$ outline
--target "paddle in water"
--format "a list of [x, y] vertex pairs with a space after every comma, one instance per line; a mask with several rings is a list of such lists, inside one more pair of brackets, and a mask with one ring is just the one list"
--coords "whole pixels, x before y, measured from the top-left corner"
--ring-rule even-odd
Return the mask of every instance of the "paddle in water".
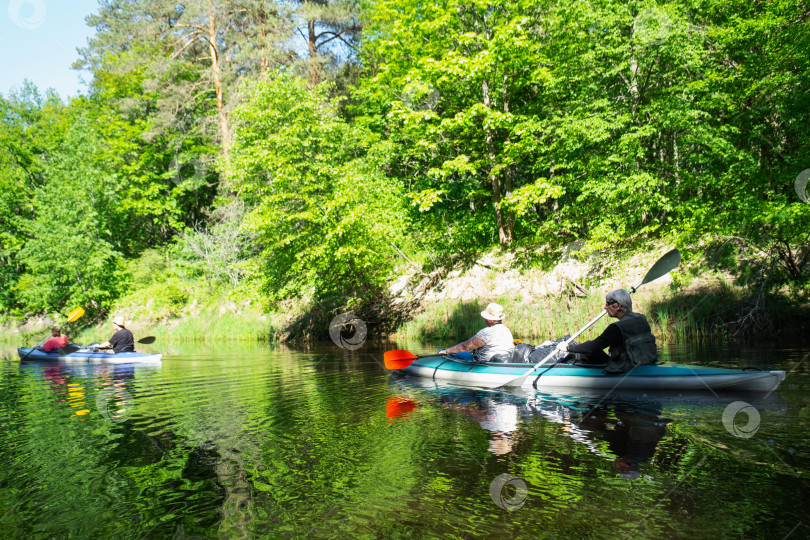
[[[673, 249], [660, 258], [647, 273], [643, 279], [637, 284], [630, 288], [630, 293], [634, 293], [640, 286], [655, 280], [665, 275], [675, 268], [680, 264], [681, 258], [680, 252], [676, 249]], [[532, 367], [524, 374], [502, 385], [502, 387], [517, 387], [522, 386], [526, 379], [542, 365], [556, 356], [560, 351], [556, 349]], [[569, 345], [573, 340], [603, 317], [607, 312], [606, 308], [599, 315], [595, 317], [568, 339], [564, 342]]]
[[[74, 322], [83, 316], [85, 312], [82, 307], [78, 307], [70, 313], [66, 322], [63, 326], [63, 330], [68, 323]], [[35, 350], [42, 345], [50, 338], [50, 334], [46, 338], [42, 340], [39, 344], [32, 348], [22, 357], [20, 361], [24, 360]]]

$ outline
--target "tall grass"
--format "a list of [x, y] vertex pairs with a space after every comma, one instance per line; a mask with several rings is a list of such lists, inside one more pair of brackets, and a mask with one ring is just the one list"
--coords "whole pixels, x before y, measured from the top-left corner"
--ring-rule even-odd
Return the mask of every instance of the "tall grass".
[[[153, 334], [161, 342], [211, 342], [215, 341], [266, 342], [278, 341], [283, 327], [282, 315], [274, 315], [262, 314], [257, 311], [230, 312], [206, 311], [187, 316], [158, 323], [130, 320], [126, 326], [135, 334], [136, 339]], [[44, 326], [27, 332], [20, 332], [17, 327], [0, 328], [0, 342], [18, 346], [32, 346], [48, 336], [49, 326]], [[86, 344], [94, 341], [101, 342], [109, 340], [113, 332], [109, 324], [106, 322], [81, 328], [77, 324], [71, 325], [67, 332], [73, 342]]]
[[[739, 322], [750, 309], [752, 300], [745, 290], [720, 282], [687, 293], [660, 288], [643, 288], [633, 295], [634, 311], [645, 314], [660, 344], [688, 341], [720, 341], [730, 338], [748, 338], [784, 333], [792, 328], [804, 328], [795, 321], [810, 321], [809, 309], [783, 296], [770, 296], [764, 310], [757, 311], [756, 327], [740, 327]], [[370, 338], [389, 337], [398, 342], [427, 343], [448, 346], [470, 338], [485, 325], [480, 313], [489, 301], [497, 301], [505, 307], [506, 317], [504, 321], [516, 338], [531, 343], [573, 334], [603, 310], [605, 291], [590, 290], [585, 298], [564, 296], [532, 298], [527, 295], [470, 301], [450, 300], [435, 302], [396, 329], [392, 336], [370, 334]], [[290, 307], [282, 313], [263, 314], [259, 310], [242, 308], [237, 312], [223, 308], [228, 302], [213, 297], [205, 306], [190, 306], [177, 318], [163, 317], [159, 323], [151, 322], [163, 311], [138, 313], [130, 310], [130, 328], [138, 338], [154, 334], [160, 341], [181, 342], [273, 342], [296, 336], [303, 329], [317, 339], [327, 332], [314, 330], [328, 328], [331, 312], [318, 313]], [[0, 343], [18, 346], [36, 344], [48, 335], [49, 326], [44, 319], [24, 326], [15, 326], [10, 322], [0, 329]], [[71, 325], [69, 333], [74, 342], [107, 341], [113, 332], [107, 323], [82, 328], [83, 319]], [[614, 319], [604, 317], [577, 340], [593, 339]]]
[[[574, 333], [586, 322], [599, 313], [603, 306], [603, 300], [592, 295], [588, 297], [572, 299], [552, 297], [529, 303], [516, 301], [508, 297], [503, 297], [496, 300], [504, 306], [506, 314], [504, 324], [510, 328], [514, 337], [526, 341], [540, 341]], [[410, 320], [401, 325], [392, 337], [397, 340], [423, 340], [433, 342], [458, 342], [469, 338], [485, 325], [480, 314], [486, 306], [487, 302], [481, 301], [465, 302], [457, 301], [446, 301], [433, 304]]]
[[[140, 324], [136, 320], [127, 325], [135, 335], [136, 339], [148, 335], [154, 335], [159, 341], [190, 342], [237, 341], [246, 342], [277, 341], [280, 332], [278, 322], [271, 317], [252, 311], [235, 313], [225, 311], [225, 313], [211, 312], [204, 312], [194, 315], [188, 315], [180, 319], [175, 319], [159, 324]], [[78, 342], [105, 341], [113, 334], [107, 324], [84, 329], [73, 339]]]
[[[686, 294], [668, 289], [642, 289], [633, 295], [633, 310], [646, 315], [653, 331], [660, 343], [672, 343], [690, 341], [718, 341], [730, 338], [729, 323], [746, 304], [742, 292], [725, 287], [715, 287], [709, 290]], [[515, 338], [532, 343], [573, 334], [603, 310], [605, 291], [589, 291], [587, 297], [545, 297], [531, 300], [502, 297], [494, 300], [504, 305], [506, 315], [504, 321]], [[397, 340], [419, 340], [450, 344], [468, 339], [485, 325], [480, 313], [488, 302], [483, 300], [467, 302], [454, 300], [435, 303], [399, 327], [392, 337]], [[578, 341], [592, 339], [614, 320], [605, 316], [581, 336]]]

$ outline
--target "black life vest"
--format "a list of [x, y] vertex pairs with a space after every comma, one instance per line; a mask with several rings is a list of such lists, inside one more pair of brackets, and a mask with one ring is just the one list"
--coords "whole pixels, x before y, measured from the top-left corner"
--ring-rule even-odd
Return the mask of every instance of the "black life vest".
[[639, 313], [629, 312], [615, 323], [619, 328], [623, 337], [623, 343], [618, 346], [611, 346], [609, 350], [609, 361], [604, 369], [605, 373], [623, 373], [638, 365], [655, 363], [658, 357], [656, 343], [649, 324], [645, 316]]

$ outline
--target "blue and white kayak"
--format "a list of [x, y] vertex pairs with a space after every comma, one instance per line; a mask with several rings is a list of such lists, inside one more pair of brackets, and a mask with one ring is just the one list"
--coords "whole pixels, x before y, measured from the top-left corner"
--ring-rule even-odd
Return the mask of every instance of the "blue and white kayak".
[[[544, 388], [558, 387], [627, 390], [710, 390], [725, 389], [737, 391], [771, 391], [776, 389], [785, 378], [785, 371], [741, 370], [671, 363], [640, 365], [629, 372], [618, 374], [604, 374], [602, 365], [570, 364], [543, 365], [525, 379], [523, 385]], [[410, 365], [398, 370], [403, 373], [449, 383], [490, 388], [499, 387], [525, 374], [533, 365], [522, 363], [471, 363], [452, 356], [430, 355], [416, 358]]]
[[80, 349], [77, 351], [66, 354], [61, 354], [57, 351], [45, 352], [40, 350], [28, 348], [17, 348], [20, 359], [24, 358], [26, 362], [31, 361], [43, 362], [44, 361], [55, 361], [75, 363], [126, 363], [157, 364], [161, 363], [162, 354], [153, 354], [137, 352], [124, 352], [120, 353], [106, 352], [102, 352], [91, 349]]

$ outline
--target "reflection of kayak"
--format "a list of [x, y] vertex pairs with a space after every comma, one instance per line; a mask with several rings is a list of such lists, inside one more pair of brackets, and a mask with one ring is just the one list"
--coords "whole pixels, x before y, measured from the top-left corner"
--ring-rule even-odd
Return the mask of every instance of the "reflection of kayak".
[[764, 393], [729, 390], [710, 391], [706, 390], [685, 391], [679, 390], [617, 390], [606, 392], [602, 389], [567, 388], [563, 387], [546, 389], [539, 391], [529, 386], [513, 388], [487, 389], [479, 387], [461, 386], [444, 381], [432, 380], [421, 377], [405, 377], [395, 373], [388, 383], [398, 391], [397, 396], [412, 395], [417, 396], [434, 394], [439, 395], [464, 396], [472, 395], [497, 396], [501, 399], [507, 399], [517, 403], [547, 403], [554, 406], [560, 405], [572, 409], [586, 409], [600, 404], [611, 403], [625, 409], [630, 408], [634, 410], [656, 404], [660, 407], [687, 409], [723, 408], [733, 402], [743, 400], [761, 411], [782, 412], [787, 411], [787, 403], [777, 391]]
[[[539, 388], [561, 387], [628, 390], [689, 390], [724, 389], [740, 391], [774, 391], [785, 378], [785, 371], [740, 370], [669, 363], [638, 366], [629, 372], [620, 374], [604, 374], [601, 366], [591, 366], [579, 364], [558, 364], [541, 366], [525, 380], [524, 386], [534, 385]], [[498, 387], [524, 375], [532, 366], [525, 364], [493, 363], [477, 364], [454, 359], [452, 355], [446, 356], [432, 355], [418, 358], [400, 371], [409, 374], [464, 385], [488, 387]]]
[[[461, 386], [423, 378], [393, 375], [389, 382], [395, 394], [388, 399], [411, 403], [407, 413], [438, 403], [444, 408], [452, 408], [469, 416], [468, 411], [481, 411], [471, 418], [494, 435], [501, 431], [516, 432], [530, 429], [531, 420], [538, 417], [564, 426], [560, 433], [584, 445], [594, 454], [613, 459], [619, 457], [623, 462], [615, 463], [620, 474], [638, 474], [638, 466], [651, 458], [669, 423], [686, 424], [698, 420], [714, 422], [725, 413], [724, 409], [741, 399], [760, 412], [781, 413], [787, 411], [787, 404], [777, 391], [762, 393], [723, 391], [697, 391], [629, 390], [614, 392], [599, 390], [559, 388], [541, 392], [529, 387], [496, 390]], [[500, 414], [510, 409], [516, 412], [511, 417]], [[610, 452], [606, 453], [601, 441], [607, 442]], [[775, 416], [769, 416], [769, 423], [773, 423]], [[396, 417], [401, 421], [407, 414]], [[457, 404], [454, 408], [447, 403]]]
[[18, 354], [21, 359], [25, 357], [25, 362], [32, 361], [42, 362], [45, 361], [55, 361], [77, 363], [141, 363], [152, 364], [161, 362], [162, 355], [134, 352], [112, 353], [94, 351], [89, 349], [75, 351], [68, 354], [61, 354], [55, 351], [50, 352], [46, 352], [35, 349], [33, 351], [29, 348], [18, 348]]

